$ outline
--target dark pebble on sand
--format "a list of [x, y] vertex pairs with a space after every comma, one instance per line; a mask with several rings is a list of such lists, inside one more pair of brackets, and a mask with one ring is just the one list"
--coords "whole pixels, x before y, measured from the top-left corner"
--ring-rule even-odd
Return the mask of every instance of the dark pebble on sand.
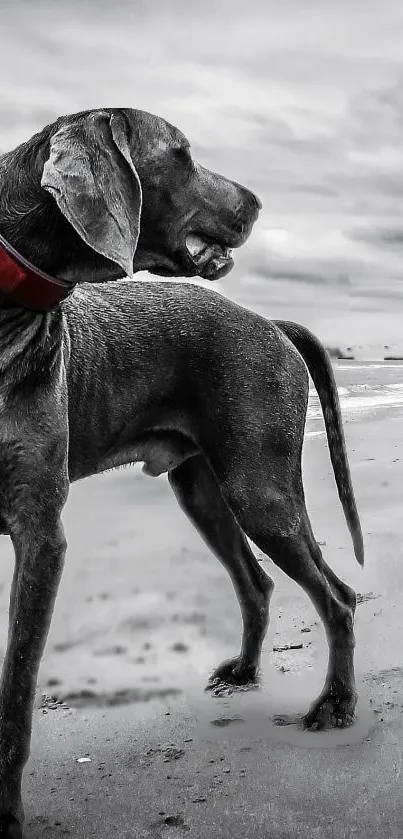
[[166, 816], [164, 820], [165, 824], [176, 827], [186, 827], [185, 822], [183, 816], [179, 815], [169, 815], [171, 816]]
[[177, 643], [173, 644], [171, 648], [173, 651], [182, 653], [186, 652], [190, 649], [188, 645], [182, 642], [175, 642]]

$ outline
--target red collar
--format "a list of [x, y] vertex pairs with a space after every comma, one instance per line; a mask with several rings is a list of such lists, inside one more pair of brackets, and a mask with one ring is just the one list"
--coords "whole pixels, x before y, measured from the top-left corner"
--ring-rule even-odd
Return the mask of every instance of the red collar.
[[11, 301], [27, 309], [45, 312], [53, 309], [72, 292], [74, 286], [62, 280], [51, 277], [42, 271], [36, 268], [16, 251], [4, 238], [0, 235], [0, 292], [4, 293]]

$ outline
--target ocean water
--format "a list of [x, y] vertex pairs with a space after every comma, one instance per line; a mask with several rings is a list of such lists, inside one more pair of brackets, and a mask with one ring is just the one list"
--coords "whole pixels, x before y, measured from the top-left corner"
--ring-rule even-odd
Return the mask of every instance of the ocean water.
[[[364, 416], [380, 414], [385, 410], [385, 415], [389, 415], [392, 409], [398, 409], [403, 406], [403, 362], [379, 363], [375, 362], [361, 363], [347, 361], [335, 367], [335, 373], [338, 384], [338, 391], [343, 419], [359, 419]], [[318, 396], [315, 390], [311, 385], [309, 396], [306, 437], [312, 437], [324, 434], [323, 419], [322, 412]]]

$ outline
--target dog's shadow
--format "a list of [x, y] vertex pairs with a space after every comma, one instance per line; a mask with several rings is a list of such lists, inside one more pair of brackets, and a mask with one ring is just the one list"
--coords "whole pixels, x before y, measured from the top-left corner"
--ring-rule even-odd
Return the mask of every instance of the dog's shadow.
[[[229, 741], [240, 740], [261, 741], [287, 744], [305, 748], [336, 748], [342, 746], [357, 745], [367, 740], [376, 723], [376, 717], [361, 685], [359, 685], [359, 696], [354, 723], [350, 727], [316, 731], [305, 728], [305, 714], [314, 696], [310, 679], [301, 679], [301, 675], [288, 677], [286, 686], [284, 677], [272, 672], [266, 683], [238, 688], [222, 685], [203, 694], [201, 690], [191, 690], [191, 700], [192, 708], [199, 721], [200, 736], [209, 738], [213, 737]], [[211, 700], [206, 702], [206, 695]]]

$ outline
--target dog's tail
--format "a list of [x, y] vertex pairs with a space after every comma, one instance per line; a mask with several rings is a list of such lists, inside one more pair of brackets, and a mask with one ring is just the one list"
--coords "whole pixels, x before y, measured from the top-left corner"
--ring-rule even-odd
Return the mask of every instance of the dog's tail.
[[340, 500], [352, 539], [356, 558], [360, 565], [364, 565], [364, 550], [362, 532], [354, 495], [343, 428], [339, 397], [330, 359], [325, 349], [318, 339], [305, 328], [292, 322], [278, 320], [273, 321], [289, 339], [299, 352], [305, 362], [318, 394], [323, 412], [330, 455]]

